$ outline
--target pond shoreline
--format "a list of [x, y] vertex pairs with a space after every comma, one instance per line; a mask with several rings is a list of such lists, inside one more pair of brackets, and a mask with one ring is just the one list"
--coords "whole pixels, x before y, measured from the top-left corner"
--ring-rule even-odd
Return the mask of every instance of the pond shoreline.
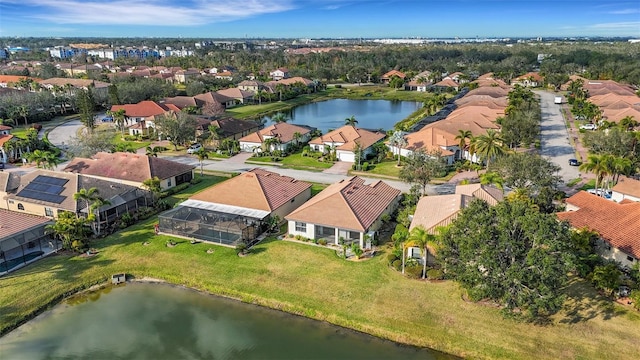
[[427, 350], [439, 359], [462, 359], [456, 355], [443, 352], [431, 348], [418, 346], [413, 344], [396, 341], [386, 337], [378, 335], [359, 329], [350, 327], [329, 321], [321, 317], [315, 317], [307, 315], [294, 311], [288, 311], [286, 304], [276, 301], [275, 304], [279, 304], [283, 306], [272, 306], [271, 302], [267, 299], [251, 295], [251, 300], [223, 293], [218, 293], [184, 285], [170, 282], [159, 278], [147, 277], [136, 278], [135, 275], [127, 274], [127, 281], [116, 286], [109, 281], [105, 281], [86, 287], [81, 288], [74, 292], [72, 291], [66, 292], [63, 296], [57, 297], [28, 316], [26, 317], [15, 326], [6, 329], [0, 334], [0, 338], [8, 335], [22, 326], [67, 301], [107, 289], [125, 286], [128, 284], [141, 284], [166, 286], [183, 290], [194, 292], [204, 296], [216, 297], [276, 311], [291, 316], [317, 321], [334, 326], [363, 335], [372, 337], [383, 341], [387, 341], [401, 347], [405, 347], [417, 350]]

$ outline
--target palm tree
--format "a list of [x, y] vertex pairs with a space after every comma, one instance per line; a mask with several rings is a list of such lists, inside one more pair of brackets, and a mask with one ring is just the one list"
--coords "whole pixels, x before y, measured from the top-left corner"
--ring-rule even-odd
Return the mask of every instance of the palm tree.
[[498, 132], [492, 129], [488, 129], [486, 134], [473, 138], [470, 148], [470, 153], [475, 152], [481, 160], [486, 160], [486, 167], [489, 169], [491, 159], [500, 156], [506, 152], [503, 139], [500, 136]]
[[127, 117], [125, 109], [120, 109], [116, 111], [107, 111], [107, 115], [113, 116], [112, 117], [115, 125], [121, 130], [122, 134], [123, 135], [124, 135], [125, 123], [125, 121]]
[[194, 154], [198, 157], [199, 165], [200, 163], [201, 176], [203, 176], [203, 164], [204, 160], [209, 158], [208, 153], [203, 146]]
[[419, 226], [413, 229], [412, 229], [407, 240], [406, 247], [412, 246], [416, 246], [420, 248], [421, 255], [423, 256], [423, 268], [422, 279], [426, 279], [426, 269], [428, 257], [428, 247], [435, 242], [435, 237], [433, 234], [429, 234], [422, 226]]
[[400, 166], [401, 152], [402, 148], [406, 146], [407, 146], [408, 143], [402, 132], [403, 131], [396, 130], [392, 135], [389, 140], [389, 144], [392, 146], [396, 147], [398, 150], [398, 161], [397, 166]]
[[45, 150], [44, 154], [45, 152], [43, 159], [43, 167], [44, 169], [53, 170], [57, 167], [56, 166], [62, 162], [58, 156], [55, 153], [51, 152], [46, 152]]
[[614, 175], [613, 180], [614, 184], [618, 182], [620, 175], [629, 175], [633, 168], [633, 163], [630, 159], [622, 157], [614, 157], [612, 163], [612, 167]]
[[353, 126], [354, 127], [358, 124], [358, 120], [356, 119], [354, 115], [353, 115], [350, 117], [345, 119], [345, 125], [349, 126]]
[[28, 120], [27, 118], [29, 114], [29, 108], [25, 105], [24, 104], [19, 106], [16, 109], [16, 114], [24, 119], [25, 128], [27, 125], [28, 127]]
[[293, 139], [297, 145], [299, 144], [303, 136], [302, 135], [300, 132], [295, 132], [293, 135]]
[[161, 152], [161, 148], [157, 146], [155, 147], [147, 146], [145, 150], [145, 155], [148, 156], [153, 157], [157, 157], [159, 152]]
[[290, 120], [286, 114], [279, 112], [280, 113], [276, 113], [273, 117], [272, 115], [271, 120], [275, 123], [285, 123]]
[[99, 190], [95, 187], [93, 187], [88, 189], [82, 188], [72, 196], [75, 201], [85, 201], [87, 211], [90, 216], [91, 212], [91, 204], [96, 201], [99, 197]]
[[606, 164], [602, 157], [597, 155], [589, 155], [586, 162], [580, 165], [579, 170], [593, 173], [596, 177], [595, 181], [595, 185], [596, 189], [599, 189], [599, 183], [600, 181], [606, 173], [608, 169]]
[[271, 137], [266, 139], [263, 142], [263, 146], [265, 147], [265, 151], [270, 152], [274, 151], [281, 142], [279, 137]]
[[223, 135], [222, 131], [220, 127], [215, 125], [209, 125], [208, 128], [209, 134], [208, 141], [212, 143], [214, 142], [212, 141], [216, 141], [216, 148], [220, 146], [220, 140], [222, 139]]
[[623, 130], [628, 131], [633, 131], [633, 129], [639, 125], [638, 121], [635, 120], [633, 116], [626, 116], [620, 120], [619, 125]]
[[97, 227], [97, 232], [98, 236], [101, 232], [100, 217], [100, 208], [103, 206], [107, 205], [111, 205], [111, 201], [104, 199], [100, 197], [96, 197], [96, 198], [91, 206], [90, 211], [92, 214], [95, 210]]
[[424, 107], [427, 109], [428, 115], [432, 115], [436, 113], [438, 109], [440, 101], [439, 102], [439, 98], [434, 95], [426, 99], [424, 103]]
[[467, 139], [471, 140], [472, 136], [472, 132], [469, 130], [459, 130], [458, 135], [454, 138], [459, 141], [458, 145], [460, 150], [460, 159], [464, 159], [464, 151], [467, 147]]

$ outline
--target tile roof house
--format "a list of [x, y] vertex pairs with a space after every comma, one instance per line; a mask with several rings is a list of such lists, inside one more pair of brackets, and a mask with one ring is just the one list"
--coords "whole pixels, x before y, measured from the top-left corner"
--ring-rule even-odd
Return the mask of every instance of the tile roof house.
[[202, 94], [196, 95], [193, 97], [206, 103], [217, 103], [222, 105], [225, 109], [230, 108], [236, 105], [236, 100], [234, 99], [215, 92], [208, 92]]
[[9, 155], [6, 151], [5, 153], [4, 144], [11, 140], [14, 136], [8, 133], [9, 130], [0, 130], [0, 163], [7, 163], [9, 160]]
[[530, 72], [512, 79], [511, 85], [520, 85], [524, 87], [535, 87], [542, 86], [544, 80], [542, 76], [537, 72]]
[[615, 201], [619, 203], [625, 200], [630, 200], [636, 202], [640, 202], [640, 181], [632, 178], [626, 177], [620, 177], [618, 183], [611, 189], [612, 193], [611, 200]]
[[0, 275], [3, 275], [27, 265], [43, 257], [58, 251], [61, 247], [61, 243], [55, 240], [48, 235], [45, 230], [46, 226], [53, 223], [49, 218], [0, 209], [0, 255]]
[[289, 70], [288, 68], [282, 67], [270, 72], [269, 75], [274, 81], [285, 79], [290, 77]]
[[199, 136], [208, 130], [209, 126], [213, 126], [219, 128], [221, 133], [221, 139], [229, 139], [238, 140], [246, 136], [259, 130], [262, 125], [256, 121], [235, 119], [231, 117], [214, 119], [214, 118], [201, 116], [197, 117], [199, 125], [197, 132], [197, 136]]
[[396, 76], [402, 79], [406, 79], [406, 74], [397, 70], [392, 70], [382, 75], [380, 79], [383, 84], [389, 84], [390, 81], [392, 77]]
[[251, 102], [253, 100], [254, 94], [253, 92], [249, 91], [242, 90], [238, 88], [227, 88], [229, 89], [224, 89], [216, 91], [217, 94], [224, 96], [228, 98], [234, 99], [237, 103], [244, 104]]
[[84, 201], [76, 201], [73, 195], [83, 189], [89, 189], [94, 187], [98, 189], [100, 197], [111, 203], [100, 208], [101, 223], [109, 224], [122, 214], [132, 212], [151, 203], [150, 193], [144, 190], [118, 182], [100, 179], [73, 173], [51, 171], [39, 169], [38, 170], [19, 176], [17, 187], [13, 185], [13, 189], [8, 190], [3, 202], [0, 202], [0, 207], [13, 211], [52, 218], [57, 218], [60, 212], [66, 211], [76, 214], [87, 214], [88, 210]]
[[124, 153], [125, 152], [109, 153], [101, 152], [96, 154], [93, 158], [75, 158], [69, 162], [63, 171], [114, 181], [136, 187], [141, 188], [145, 187], [141, 184], [146, 180], [157, 176], [161, 181], [161, 188], [164, 190], [185, 183], [190, 182], [193, 178], [194, 166], [180, 163], [166, 159], [140, 154]]
[[175, 209], [170, 210], [160, 215], [160, 231], [186, 237], [227, 245], [234, 245], [241, 241], [253, 243], [264, 230], [269, 218], [276, 217], [280, 220], [311, 197], [311, 184], [261, 169], [253, 169], [210, 187], [194, 195]]
[[433, 88], [442, 90], [453, 89], [457, 91], [459, 88], [459, 84], [455, 81], [451, 79], [444, 79], [432, 85]]
[[125, 121], [129, 128], [130, 135], [135, 135], [142, 134], [146, 128], [147, 129], [155, 127], [153, 120], [153, 117], [163, 115], [172, 112], [180, 112], [180, 108], [174, 104], [168, 103], [163, 103], [147, 100], [135, 104], [113, 105], [110, 110], [113, 112], [123, 109], [126, 116]]
[[351, 178], [342, 180], [329, 186], [287, 216], [289, 234], [302, 236], [311, 239], [325, 239], [329, 243], [338, 245], [342, 237], [348, 243], [357, 242], [361, 248], [365, 248], [365, 235], [378, 230], [382, 223], [381, 219], [383, 215], [392, 213], [396, 209], [402, 192], [381, 181], [365, 185], [365, 180], [356, 176]]
[[349, 125], [345, 125], [326, 134], [314, 139], [309, 142], [313, 150], [326, 152], [335, 148], [337, 157], [339, 161], [355, 162], [356, 156], [354, 152], [357, 142], [362, 150], [362, 156], [364, 157], [373, 151], [372, 146], [377, 143], [383, 141], [387, 134], [382, 132], [363, 129]]
[[255, 93], [256, 93], [264, 88], [264, 86], [262, 82], [255, 80], [245, 80], [238, 83], [237, 88], [238, 88], [245, 91], [251, 91]]
[[290, 146], [302, 143], [306, 143], [310, 140], [311, 134], [314, 129], [310, 127], [286, 123], [276, 123], [244, 137], [239, 140], [241, 151], [250, 152], [261, 152], [265, 140], [272, 138], [278, 138], [281, 143], [271, 145], [271, 149], [269, 151], [277, 150], [286, 151]]
[[598, 233], [600, 237], [596, 250], [603, 258], [614, 260], [624, 267], [630, 268], [637, 264], [640, 259], [640, 214], [640, 202], [629, 202], [617, 203], [589, 193], [585, 191], [580, 191], [566, 200], [567, 207], [565, 212], [556, 213], [559, 219], [567, 221], [575, 228], [587, 228]]

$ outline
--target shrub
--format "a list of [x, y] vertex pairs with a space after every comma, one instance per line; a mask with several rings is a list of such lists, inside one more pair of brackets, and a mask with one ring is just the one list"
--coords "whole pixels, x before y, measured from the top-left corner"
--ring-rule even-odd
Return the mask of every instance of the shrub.
[[297, 240], [301, 240], [302, 236], [301, 238], [301, 235], [297, 234], [296, 236], [295, 234], [295, 239]]
[[438, 269], [429, 269], [427, 272], [427, 278], [431, 280], [440, 280], [444, 279], [444, 274], [442, 270]]
[[402, 270], [402, 261], [400, 259], [396, 259], [396, 260], [392, 262], [392, 266], [395, 270], [400, 271]]
[[202, 178], [198, 177], [199, 178], [194, 178], [189, 182], [192, 184], [197, 184], [201, 182], [202, 180]]
[[327, 240], [325, 239], [321, 239], [316, 242], [320, 245], [326, 246], [327, 244]]
[[405, 263], [405, 274], [409, 277], [411, 278], [418, 279], [422, 277], [422, 272], [423, 268], [420, 264], [407, 266], [406, 265]]
[[132, 215], [128, 213], [126, 213], [122, 215], [120, 219], [123, 225], [124, 223], [125, 227], [128, 226], [132, 225], [134, 220], [133, 219]]
[[392, 253], [391, 253], [387, 255], [387, 260], [390, 265], [391, 265], [397, 260], [399, 260], [398, 256]]
[[123, 139], [126, 141], [136, 141], [138, 139], [137, 136], [133, 135], [124, 135]]

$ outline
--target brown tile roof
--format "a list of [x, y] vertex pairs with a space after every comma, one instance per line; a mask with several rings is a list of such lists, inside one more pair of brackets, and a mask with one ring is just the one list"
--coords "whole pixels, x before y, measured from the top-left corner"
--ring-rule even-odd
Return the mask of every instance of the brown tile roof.
[[605, 108], [603, 112], [603, 118], [611, 122], [618, 122], [624, 118], [628, 116], [632, 117], [636, 119], [640, 119], [640, 106], [636, 107], [631, 107], [620, 110], [614, 109]]
[[7, 130], [11, 130], [14, 129], [10, 126], [8, 126], [6, 125], [0, 124], [0, 131]]
[[186, 96], [176, 96], [172, 97], [164, 98], [163, 102], [166, 104], [172, 104], [181, 109], [190, 106], [202, 107], [204, 105], [204, 101], [198, 99], [194, 97]]
[[610, 93], [614, 93], [620, 95], [625, 95], [632, 96], [635, 94], [634, 90], [630, 86], [622, 84], [612, 80], [586, 80], [584, 83], [583, 88], [588, 90], [590, 96], [599, 95]]
[[484, 79], [480, 78], [473, 81], [471, 82], [477, 84], [478, 84], [478, 88], [487, 87], [498, 87], [504, 89], [508, 89], [511, 87], [502, 80], [500, 79], [496, 79], [486, 78]]
[[208, 188], [194, 195], [189, 199], [266, 211], [271, 212], [276, 210], [296, 197], [311, 187], [310, 183], [301, 181], [275, 173], [260, 169], [254, 169]]
[[215, 102], [223, 104], [234, 99], [215, 92], [206, 92], [208, 93], [201, 94], [194, 96], [196, 99], [201, 100], [207, 103], [213, 103]]
[[613, 93], [608, 93], [606, 94], [591, 96], [587, 99], [591, 102], [599, 106], [604, 107], [609, 107], [615, 104], [622, 103], [622, 107], [628, 107], [634, 105], [640, 104], [640, 98], [636, 95], [620, 95]]
[[112, 106], [111, 111], [115, 112], [116, 110], [124, 109], [128, 117], [148, 117], [163, 114], [171, 110], [180, 111], [179, 108], [172, 104], [163, 104], [153, 101], [142, 101], [136, 104], [114, 105]]
[[469, 106], [484, 106], [493, 109], [501, 108], [504, 109], [508, 106], [508, 97], [494, 97], [487, 95], [467, 95], [455, 101], [455, 103], [459, 108]]
[[17, 173], [11, 172], [0, 172], [0, 192], [10, 192], [14, 190], [19, 186], [20, 182], [20, 177]]
[[4, 209], [0, 209], [0, 239], [4, 239], [35, 227], [44, 225], [50, 222], [51, 220], [45, 217], [11, 211]]
[[83, 158], [74, 158], [63, 171], [77, 173], [85, 175], [116, 179], [137, 182], [141, 183], [146, 180], [156, 176], [162, 180], [191, 171], [196, 167], [165, 159], [138, 154], [126, 153], [110, 153], [100, 152], [91, 159]]
[[385, 138], [386, 134], [376, 131], [371, 131], [348, 125], [346, 125], [312, 140], [308, 143], [321, 145], [330, 143], [343, 144], [336, 147], [337, 149], [342, 150], [352, 151], [357, 141], [364, 150]]
[[48, 79], [38, 81], [42, 85], [47, 85], [52, 86], [56, 85], [60, 86], [64, 86], [68, 83], [74, 87], [81, 88], [86, 88], [93, 84], [97, 88], [106, 88], [111, 85], [105, 82], [93, 80], [86, 79], [64, 78], [52, 78]]
[[434, 84], [434, 86], [447, 87], [458, 87], [459, 85], [458, 83], [451, 79], [444, 79]]
[[257, 130], [260, 126], [260, 124], [254, 121], [250, 120], [242, 120], [229, 117], [229, 118], [218, 119], [211, 121], [211, 125], [219, 127], [221, 129], [223, 137], [228, 137], [233, 136], [237, 134], [241, 134], [247, 131]]
[[640, 218], [640, 202], [620, 204], [588, 193], [584, 191], [580, 191], [565, 201], [569, 204], [579, 207], [579, 210], [557, 213], [558, 219], [567, 221], [575, 228], [581, 228], [586, 227], [599, 233], [602, 238], [616, 248], [628, 254], [640, 259]]
[[455, 193], [460, 194], [471, 196], [481, 199], [485, 201], [490, 205], [495, 205], [504, 199], [504, 195], [503, 191], [494, 187], [486, 185], [478, 184], [469, 184], [465, 185], [460, 185], [456, 186]]
[[302, 83], [308, 86], [310, 85], [314, 82], [310, 80], [302, 77], [290, 77], [292, 78], [287, 78], [274, 82], [277, 84], [292, 85], [296, 83]]
[[0, 135], [0, 147], [3, 146], [3, 145], [14, 137], [14, 136], [10, 134], [8, 135]]
[[234, 99], [238, 99], [240, 100], [252, 98], [254, 95], [254, 93], [249, 91], [242, 90], [237, 88], [227, 88], [229, 89], [218, 90], [216, 93], [223, 96]]
[[451, 151], [441, 147], [454, 146], [459, 142], [455, 140], [455, 136], [449, 133], [430, 126], [426, 126], [418, 132], [411, 133], [406, 136], [407, 144], [406, 149], [415, 150], [422, 149], [427, 152], [440, 151], [442, 156], [449, 156], [455, 154]]
[[469, 91], [465, 97], [469, 96], [480, 95], [487, 95], [496, 98], [507, 97], [510, 90], [510, 88], [497, 87], [493, 86], [487, 86], [483, 87], [480, 87], [476, 89]]
[[240, 139], [239, 141], [250, 142], [254, 142], [261, 143], [264, 139], [264, 137], [278, 137], [282, 143], [286, 143], [291, 142], [294, 138], [294, 134], [297, 133], [304, 135], [313, 131], [309, 128], [287, 123], [277, 123], [269, 126], [255, 133], [250, 134]]
[[287, 220], [299, 221], [361, 232], [366, 232], [369, 228], [397, 198], [401, 194], [400, 190], [395, 189], [380, 180], [366, 186], [363, 179], [356, 176], [333, 184], [328, 187], [287, 216]]
[[485, 119], [491, 122], [495, 121], [498, 117], [502, 117], [505, 115], [504, 108], [492, 108], [484, 106], [470, 105], [468, 104], [467, 106], [461, 107], [455, 110], [448, 115], [447, 119], [451, 121], [460, 121], [457, 119], [462, 119], [465, 121], [475, 121], [479, 123], [485, 123]]
[[4, 84], [12, 83], [16, 83], [23, 79], [28, 79], [30, 78], [26, 76], [10, 75], [0, 75], [0, 83], [6, 83]]
[[635, 197], [640, 197], [640, 181], [632, 178], [625, 177], [621, 177], [617, 184], [611, 190], [622, 194], [629, 195]]
[[461, 194], [452, 194], [448, 195], [426, 196], [421, 198], [418, 203], [409, 229], [411, 230], [416, 227], [421, 226], [430, 234], [436, 234], [438, 227], [447, 225], [456, 218], [460, 210], [468, 206], [473, 199], [472, 196]]
[[537, 82], [542, 82], [543, 80], [542, 76], [537, 72], [530, 72], [523, 75], [517, 77], [513, 80], [519, 81], [522, 80], [526, 80], [530, 78]]

